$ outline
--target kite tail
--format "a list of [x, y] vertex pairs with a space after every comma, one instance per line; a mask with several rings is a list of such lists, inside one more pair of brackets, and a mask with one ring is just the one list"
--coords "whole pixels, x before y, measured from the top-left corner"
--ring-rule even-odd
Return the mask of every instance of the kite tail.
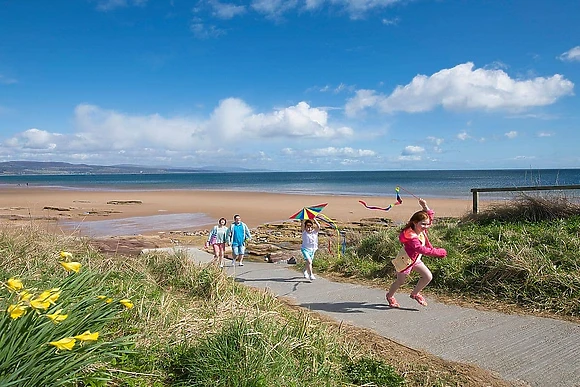
[[[394, 206], [391, 204], [386, 207], [382, 207], [374, 206], [367, 205], [367, 203], [361, 200], [359, 200], [359, 204], [360, 203], [368, 209], [375, 210], [379, 210], [388, 211]], [[402, 204], [402, 201], [401, 202]]]
[[[340, 232], [338, 227], [334, 221], [327, 216], [321, 213], [320, 212], [317, 216], [318, 218], [326, 223], [336, 230], [337, 236], [337, 257], [340, 258], [341, 256], [341, 251], [340, 253], [341, 248], [340, 243]], [[329, 242], [330, 244], [330, 239]]]

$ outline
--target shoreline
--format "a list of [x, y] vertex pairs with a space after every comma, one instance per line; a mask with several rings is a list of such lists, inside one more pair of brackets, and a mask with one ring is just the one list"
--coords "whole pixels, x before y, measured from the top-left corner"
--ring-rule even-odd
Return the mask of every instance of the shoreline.
[[[329, 203], [322, 213], [339, 222], [351, 222], [366, 218], [387, 218], [398, 223], [406, 222], [414, 212], [421, 209], [414, 197], [403, 197], [403, 203], [393, 207], [390, 211], [368, 210], [357, 201], [364, 200], [370, 205], [385, 207], [393, 202], [394, 197], [271, 193], [249, 191], [189, 190], [178, 189], [154, 190], [135, 190], [127, 191], [106, 189], [100, 190], [77, 190], [18, 186], [16, 187], [0, 187], [0, 217], [3, 223], [18, 220], [43, 220], [68, 223], [75, 222], [81, 223], [108, 220], [118, 220], [142, 217], [151, 217], [150, 221], [155, 221], [157, 215], [181, 215], [179, 229], [184, 230], [206, 229], [212, 227], [220, 217], [225, 217], [230, 224], [234, 214], [240, 214], [244, 222], [252, 229], [262, 224], [286, 221], [292, 221], [288, 218], [305, 206], [312, 206], [322, 203]], [[429, 205], [436, 213], [436, 217], [460, 217], [471, 211], [472, 205], [471, 200], [457, 199], [452, 198], [446, 199], [425, 197]], [[170, 224], [160, 224], [158, 229], [153, 225], [149, 233], [165, 232], [169, 231]], [[196, 214], [188, 227], [186, 214]], [[199, 224], [200, 219], [193, 220], [201, 215], [206, 215], [203, 219], [204, 224]]]

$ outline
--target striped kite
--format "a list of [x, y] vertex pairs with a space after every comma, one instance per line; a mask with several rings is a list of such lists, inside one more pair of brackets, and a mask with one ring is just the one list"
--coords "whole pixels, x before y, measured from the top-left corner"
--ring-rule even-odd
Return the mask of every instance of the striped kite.
[[368, 209], [373, 210], [378, 210], [389, 211], [393, 206], [402, 204], [403, 202], [400, 196], [400, 187], [397, 186], [395, 189], [396, 195], [396, 202], [388, 205], [387, 207], [383, 207], [373, 206], [367, 205], [367, 203], [361, 200], [358, 201], [363, 205]]
[[308, 219], [313, 219], [326, 207], [328, 203], [322, 203], [324, 204], [319, 204], [315, 206], [305, 207], [290, 217], [289, 219], [297, 219], [301, 220]]

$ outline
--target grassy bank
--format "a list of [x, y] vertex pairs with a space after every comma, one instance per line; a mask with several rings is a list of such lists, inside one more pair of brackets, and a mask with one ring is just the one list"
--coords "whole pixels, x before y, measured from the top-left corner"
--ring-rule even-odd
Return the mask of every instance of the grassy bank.
[[[543, 312], [568, 317], [580, 317], [580, 229], [580, 210], [578, 206], [565, 200], [561, 201], [526, 197], [513, 202], [494, 207], [477, 216], [467, 216], [463, 219], [438, 219], [428, 232], [433, 245], [447, 249], [449, 255], [443, 259], [425, 257], [424, 260], [433, 273], [434, 279], [425, 291], [438, 293], [448, 297], [474, 300], [481, 303], [498, 306], [513, 305], [530, 311]], [[399, 250], [398, 234], [401, 230], [396, 227], [384, 227], [364, 235], [354, 234], [348, 236], [349, 240], [347, 252], [339, 258], [323, 252], [314, 263], [317, 270], [346, 277], [362, 279], [387, 286], [396, 276], [390, 260]], [[417, 277], [406, 285], [412, 288]]]
[[[20, 280], [35, 294], [42, 289], [51, 289], [55, 292], [68, 290], [64, 282], [82, 280], [84, 285], [76, 287], [83, 290], [73, 302], [56, 299], [40, 315], [31, 310], [26, 316], [42, 324], [44, 336], [38, 337], [35, 330], [30, 330], [23, 341], [36, 340], [35, 347], [45, 359], [35, 365], [46, 369], [46, 362], [54, 361], [58, 364], [83, 358], [83, 362], [42, 385], [200, 386], [355, 386], [360, 385], [405, 386], [508, 385], [469, 366], [445, 362], [426, 354], [408, 349], [364, 331], [321, 320], [303, 309], [291, 308], [268, 293], [252, 290], [236, 283], [214, 267], [201, 267], [179, 255], [151, 254], [135, 257], [101, 255], [83, 240], [50, 234], [31, 226], [18, 230], [4, 230], [0, 235], [0, 277], [5, 285]], [[88, 300], [91, 308], [117, 311], [110, 318], [94, 317], [99, 322], [92, 329], [101, 333], [89, 343], [55, 350], [47, 341], [76, 333], [87, 320], [85, 310], [78, 310], [79, 300]], [[0, 364], [0, 381], [10, 377], [34, 360], [22, 355], [21, 362], [10, 367]], [[10, 299], [4, 293], [0, 299], [3, 308], [2, 323], [8, 326], [25, 321], [6, 313]], [[54, 315], [59, 308], [69, 316], [65, 321], [56, 322], [41, 318], [45, 313]], [[104, 348], [103, 355], [96, 358], [82, 357], [83, 353], [98, 347]], [[73, 262], [80, 265], [79, 272], [63, 272], [63, 258], [70, 268]], [[120, 300], [130, 300], [131, 309], [120, 307]], [[36, 385], [21, 381], [14, 386]], [[15, 338], [3, 331], [3, 339]]]

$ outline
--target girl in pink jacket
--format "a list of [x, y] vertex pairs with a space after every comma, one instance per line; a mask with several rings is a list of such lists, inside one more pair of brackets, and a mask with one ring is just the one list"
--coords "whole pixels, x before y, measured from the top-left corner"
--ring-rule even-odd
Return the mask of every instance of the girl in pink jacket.
[[398, 254], [405, 256], [408, 260], [408, 265], [397, 271], [397, 278], [388, 291], [386, 297], [390, 307], [396, 308], [400, 306], [394, 296], [399, 287], [404, 284], [411, 271], [416, 271], [421, 277], [411, 293], [410, 298], [414, 299], [421, 305], [426, 306], [427, 303], [425, 299], [420, 293], [429, 283], [432, 279], [432, 274], [425, 264], [421, 260], [422, 255], [433, 256], [443, 258], [448, 254], [444, 248], [434, 248], [429, 241], [427, 234], [427, 230], [431, 226], [435, 212], [429, 209], [424, 199], [419, 199], [422, 210], [415, 213], [403, 228], [399, 236], [399, 240], [403, 244], [402, 251]]

